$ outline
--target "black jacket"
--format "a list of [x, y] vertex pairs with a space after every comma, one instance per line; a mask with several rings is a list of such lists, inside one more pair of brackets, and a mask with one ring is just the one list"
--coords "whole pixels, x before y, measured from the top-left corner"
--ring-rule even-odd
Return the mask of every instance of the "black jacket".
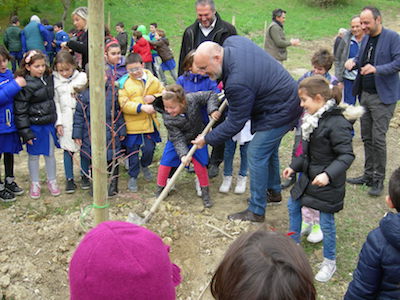
[[[178, 74], [179, 76], [184, 73], [183, 66], [183, 61], [185, 57], [190, 51], [195, 49], [199, 46], [197, 43], [199, 32], [200, 34], [199, 22], [197, 19], [193, 24], [187, 27], [183, 35], [181, 48], [179, 60], [179, 65]], [[210, 32], [209, 36], [213, 36], [212, 41], [222, 45], [226, 38], [232, 35], [238, 35], [234, 26], [227, 22], [222, 20], [218, 13], [215, 14], [217, 19], [214, 30]]]
[[[318, 127], [311, 134], [309, 142], [302, 140], [303, 150], [303, 154], [298, 157], [293, 158], [290, 167], [297, 172], [303, 172], [291, 192], [292, 199], [301, 199], [302, 205], [316, 209], [326, 213], [334, 213], [340, 211], [343, 207], [345, 192], [346, 171], [350, 166], [354, 160], [354, 156], [352, 146], [351, 123], [344, 117], [340, 108], [334, 106], [321, 116]], [[311, 184], [315, 177], [325, 171], [329, 178], [329, 184], [323, 187], [316, 186]]]
[[71, 40], [67, 42], [67, 47], [76, 52], [80, 53], [82, 56], [82, 69], [85, 70], [85, 67], [88, 62], [89, 58], [89, 54], [88, 35], [88, 30], [86, 30], [80, 35], [76, 41]]
[[25, 142], [36, 137], [30, 128], [30, 125], [42, 125], [55, 123], [57, 119], [56, 109], [54, 99], [54, 90], [53, 75], [46, 75], [41, 79], [29, 75], [25, 77], [27, 84], [15, 97], [14, 100], [14, 105], [15, 121], [18, 131], [24, 142]]

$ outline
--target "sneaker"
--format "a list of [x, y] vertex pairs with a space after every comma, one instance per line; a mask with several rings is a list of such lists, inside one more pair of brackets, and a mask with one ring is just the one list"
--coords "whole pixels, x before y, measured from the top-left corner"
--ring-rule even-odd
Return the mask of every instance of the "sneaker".
[[81, 188], [82, 190], [86, 190], [90, 189], [91, 186], [89, 178], [86, 176], [82, 176], [81, 179]]
[[52, 196], [58, 196], [62, 193], [61, 192], [58, 185], [56, 180], [51, 180], [47, 182], [47, 185], [50, 192]]
[[136, 192], [138, 191], [137, 180], [136, 178], [132, 177], [131, 177], [128, 182], [128, 189], [132, 192]]
[[41, 193], [41, 189], [40, 184], [39, 182], [32, 182], [30, 186], [30, 192], [29, 194], [32, 199], [36, 199], [40, 198]]
[[217, 165], [211, 164], [208, 167], [208, 174], [209, 178], [212, 178], [218, 176], [219, 172], [219, 167]]
[[228, 193], [230, 189], [232, 181], [232, 176], [223, 176], [223, 181], [219, 189], [219, 192], [224, 193]]
[[312, 229], [312, 225], [311, 223], [307, 223], [303, 221], [302, 223], [301, 230], [301, 236], [305, 235], [309, 235], [310, 234]]
[[24, 190], [18, 186], [16, 182], [15, 183], [14, 181], [9, 184], [6, 181], [5, 186], [5, 187], [8, 191], [13, 193], [14, 194], [18, 196], [23, 194], [24, 192]]
[[234, 191], [235, 194], [241, 194], [245, 193], [246, 189], [247, 180], [247, 176], [243, 176], [239, 175], [237, 178], [237, 182]]
[[332, 277], [336, 270], [336, 261], [325, 258], [321, 265], [319, 272], [316, 274], [315, 279], [316, 280], [320, 282], [325, 282], [329, 281]]
[[375, 197], [381, 196], [383, 192], [384, 185], [383, 184], [383, 180], [374, 180], [370, 189], [368, 192], [369, 195]]
[[76, 184], [74, 183], [74, 179], [67, 179], [66, 184], [65, 192], [69, 194], [72, 193], [74, 193], [76, 188]]
[[7, 189], [5, 187], [4, 189], [0, 191], [0, 201], [3, 202], [12, 202], [16, 200], [15, 194]]
[[320, 224], [315, 224], [312, 226], [311, 233], [308, 235], [307, 240], [308, 242], [313, 243], [318, 243], [322, 241], [323, 239], [323, 234], [320, 227]]
[[199, 181], [197, 175], [195, 178], [195, 185], [197, 196], [200, 197], [202, 196], [202, 193]]
[[246, 209], [246, 210], [233, 214], [229, 215], [228, 218], [228, 219], [232, 221], [237, 220], [245, 221], [258, 222], [264, 222], [265, 218], [265, 216], [263, 215], [259, 215], [255, 214], [249, 210]]
[[141, 170], [142, 168], [143, 175], [145, 180], [148, 181], [152, 181], [153, 177], [151, 172], [149, 168], [147, 167], [142, 167]]
[[367, 175], [363, 175], [358, 177], [353, 178], [349, 178], [345, 181], [351, 184], [360, 185], [372, 186], [373, 182], [372, 178], [370, 177], [365, 176]]

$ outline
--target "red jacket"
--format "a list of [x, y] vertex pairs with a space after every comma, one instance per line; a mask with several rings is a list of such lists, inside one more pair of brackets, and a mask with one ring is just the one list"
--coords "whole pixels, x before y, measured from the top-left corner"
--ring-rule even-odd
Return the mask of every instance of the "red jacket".
[[136, 53], [140, 54], [143, 60], [143, 62], [152, 62], [151, 48], [149, 43], [146, 39], [142, 37], [136, 41], [133, 47], [133, 52]]

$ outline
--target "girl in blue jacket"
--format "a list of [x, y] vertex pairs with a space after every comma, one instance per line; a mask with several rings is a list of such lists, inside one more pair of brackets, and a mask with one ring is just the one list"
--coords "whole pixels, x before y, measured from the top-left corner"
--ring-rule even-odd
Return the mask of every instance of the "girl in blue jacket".
[[5, 202], [15, 201], [16, 199], [15, 195], [21, 195], [24, 191], [14, 181], [13, 169], [14, 165], [14, 159], [13, 154], [22, 150], [21, 144], [14, 121], [14, 110], [13, 106], [14, 102], [14, 96], [20, 91], [22, 87], [26, 85], [26, 80], [22, 77], [17, 77], [14, 79], [11, 71], [6, 68], [11, 57], [4, 46], [0, 46], [0, 159], [3, 153], [4, 158], [5, 176], [5, 181], [3, 182], [0, 176], [0, 201]]

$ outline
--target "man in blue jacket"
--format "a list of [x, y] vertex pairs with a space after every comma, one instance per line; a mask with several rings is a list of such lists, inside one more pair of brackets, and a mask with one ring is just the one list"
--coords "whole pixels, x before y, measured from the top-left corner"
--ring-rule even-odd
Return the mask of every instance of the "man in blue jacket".
[[280, 184], [278, 150], [283, 135], [294, 127], [302, 111], [297, 92], [297, 83], [282, 66], [271, 56], [247, 38], [239, 36], [231, 36], [225, 40], [222, 47], [215, 42], [204, 42], [197, 49], [194, 58], [194, 62], [200, 73], [209, 75], [211, 79], [221, 79], [224, 85], [225, 94], [229, 102], [229, 115], [227, 119], [204, 137], [199, 136], [193, 143], [201, 147], [207, 144], [216, 145], [222, 143], [236, 134], [243, 128], [247, 120], [251, 119], [252, 123], [251, 131], [256, 134], [248, 147], [248, 159], [250, 175], [250, 189], [251, 195], [248, 209], [230, 216], [227, 218], [259, 222], [264, 222], [266, 202], [266, 189]]
[[400, 98], [400, 81], [399, 77], [400, 65], [400, 35], [393, 31], [383, 28], [381, 15], [378, 9], [374, 7], [368, 6], [363, 9], [360, 15], [361, 25], [365, 35], [361, 43], [360, 49], [356, 57], [347, 61], [345, 65], [346, 69], [351, 70], [357, 67], [358, 73], [353, 88], [353, 94], [360, 96], [360, 104], [365, 108], [365, 112], [361, 119], [361, 134], [364, 145], [365, 155], [364, 174], [355, 178], [349, 178], [348, 182], [352, 184], [364, 184], [372, 188], [367, 193], [372, 196], [381, 196], [383, 189], [383, 182], [385, 177], [386, 163], [386, 133], [395, 109], [396, 103]]

